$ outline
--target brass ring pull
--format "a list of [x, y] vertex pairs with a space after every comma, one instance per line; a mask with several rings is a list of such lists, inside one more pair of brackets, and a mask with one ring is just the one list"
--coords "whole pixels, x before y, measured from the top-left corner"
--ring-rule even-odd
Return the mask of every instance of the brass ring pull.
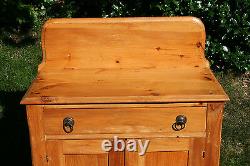
[[74, 119], [71, 117], [66, 117], [65, 119], [64, 117], [63, 124], [63, 128], [66, 133], [71, 133], [73, 130], [74, 123]]
[[185, 128], [187, 120], [186, 116], [182, 115], [178, 115], [176, 118], [176, 122], [172, 125], [172, 129], [176, 131], [179, 131]]

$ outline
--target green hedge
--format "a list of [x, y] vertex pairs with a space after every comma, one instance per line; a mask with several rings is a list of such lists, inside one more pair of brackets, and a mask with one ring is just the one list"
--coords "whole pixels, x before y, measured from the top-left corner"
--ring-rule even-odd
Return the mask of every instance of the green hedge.
[[27, 32], [27, 29], [33, 29], [33, 31], [38, 31], [40, 27], [41, 21], [51, 17], [112, 17], [135, 16], [183, 16], [188, 15], [200, 18], [205, 24], [207, 36], [206, 51], [207, 57], [210, 61], [211, 67], [215, 70], [232, 70], [236, 72], [242, 72], [250, 70], [250, 54], [249, 50], [250, 46], [250, 0], [226, 0], [222, 1], [214, 0], [202, 0], [198, 1], [192, 0], [163, 0], [159, 1], [153, 0], [90, 0], [33, 0], [28, 3], [24, 0], [17, 3], [13, 0], [3, 0], [1, 8], [0, 18], [1, 22], [5, 22], [5, 25], [1, 30], [5, 32]]

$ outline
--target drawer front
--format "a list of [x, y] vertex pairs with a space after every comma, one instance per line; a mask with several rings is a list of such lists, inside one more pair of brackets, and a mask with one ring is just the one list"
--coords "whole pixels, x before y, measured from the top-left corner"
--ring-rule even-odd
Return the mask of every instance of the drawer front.
[[[138, 134], [142, 135], [142, 133], [147, 134], [151, 133], [160, 134], [168, 134], [172, 136], [200, 136], [205, 133], [206, 125], [206, 107], [185, 107], [163, 108], [99, 108], [95, 109], [75, 108], [57, 108], [52, 108], [46, 108], [45, 107], [43, 117], [45, 135], [66, 135], [93, 134], [129, 134], [134, 135]], [[176, 121], [176, 117], [179, 115], [183, 115], [186, 117], [187, 121], [183, 129], [179, 131], [175, 131], [173, 128], [173, 125]], [[66, 133], [64, 129], [65, 122], [64, 121], [65, 118], [72, 118], [74, 122], [72, 128], [72, 132]]]

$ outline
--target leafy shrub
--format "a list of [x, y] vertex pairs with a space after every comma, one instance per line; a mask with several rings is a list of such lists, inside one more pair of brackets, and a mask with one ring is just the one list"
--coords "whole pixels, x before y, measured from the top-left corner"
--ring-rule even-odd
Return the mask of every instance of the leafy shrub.
[[211, 67], [215, 70], [226, 70], [231, 69], [237, 72], [242, 72], [250, 70], [250, 54], [249, 50], [250, 46], [250, 0], [244, 0], [240, 1], [234, 0], [226, 0], [222, 1], [212, 0], [195, 1], [189, 0], [174, 0], [152, 1], [133, 0], [125, 1], [118, 0], [111, 4], [106, 4], [105, 8], [110, 10], [103, 10], [104, 17], [125, 16], [183, 16], [188, 15], [197, 17], [201, 19], [205, 25], [207, 36], [206, 51], [207, 57], [210, 61]]
[[32, 15], [32, 6], [30, 5], [23, 4], [22, 2], [13, 0], [4, 0], [0, 2], [0, 20], [1, 24], [0, 31], [2, 34], [1, 36], [6, 34], [11, 35], [28, 33], [29, 31], [33, 26], [34, 19], [34, 15]]
[[[207, 57], [210, 61], [211, 67], [215, 70], [233, 70], [237, 72], [242, 72], [250, 70], [250, 54], [249, 50], [250, 46], [250, 0], [244, 0], [239, 1], [235, 0], [226, 0], [222, 1], [214, 0], [135, 0], [82, 0], [32, 0], [29, 4], [21, 5], [25, 2], [15, 4], [14, 7], [9, 7], [9, 6], [13, 5], [14, 0], [4, 0], [4, 5], [2, 10], [7, 14], [8, 12], [15, 13], [13, 17], [15, 17], [23, 21], [12, 21], [18, 28], [33, 26], [33, 30], [38, 31], [40, 28], [41, 20], [51, 17], [111, 17], [134, 16], [181, 16], [190, 15], [200, 18], [205, 24], [207, 36], [206, 51]], [[8, 22], [10, 18], [3, 16], [0, 19]], [[16, 13], [13, 8], [18, 9]], [[10, 24], [5, 25], [10, 26]]]

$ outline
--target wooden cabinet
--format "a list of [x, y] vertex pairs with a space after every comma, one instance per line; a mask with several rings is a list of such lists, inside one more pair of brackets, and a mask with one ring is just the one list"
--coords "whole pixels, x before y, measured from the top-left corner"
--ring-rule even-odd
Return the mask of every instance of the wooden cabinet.
[[[32, 152], [33, 165], [38, 166], [189, 166], [219, 166], [219, 161], [222, 119], [224, 103], [228, 98], [211, 71], [208, 63], [204, 56], [205, 40], [205, 28], [199, 19], [191, 17], [156, 17], [154, 18], [132, 18], [88, 19], [52, 19], [46, 22], [43, 28], [42, 35], [43, 62], [39, 65], [38, 74], [21, 102], [26, 105]], [[115, 150], [116, 137], [120, 139], [124, 144], [125, 149], [120, 151]], [[110, 151], [103, 149], [103, 140], [110, 141]], [[127, 148], [133, 139], [136, 150], [130, 151]], [[140, 152], [140, 147], [148, 141], [144, 154]], [[117, 144], [120, 149], [123, 144]]]

